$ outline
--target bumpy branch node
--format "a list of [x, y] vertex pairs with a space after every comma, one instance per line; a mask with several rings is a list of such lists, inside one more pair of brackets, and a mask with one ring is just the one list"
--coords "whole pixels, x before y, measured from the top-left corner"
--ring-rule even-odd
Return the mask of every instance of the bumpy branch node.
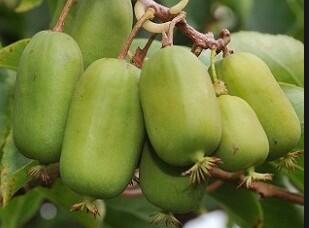
[[[161, 33], [167, 31], [169, 27], [170, 23], [171, 22], [160, 23], [162, 24], [155, 23], [147, 19], [143, 25], [144, 29], [152, 33]], [[137, 1], [134, 9], [137, 20], [140, 20], [143, 16], [147, 10], [148, 9], [139, 1]], [[149, 9], [152, 7], [147, 8]]]
[[[213, 33], [206, 33], [206, 34], [199, 32], [189, 25], [185, 19], [177, 23], [176, 27], [182, 31], [187, 37], [191, 39], [194, 45], [199, 51], [200, 54], [202, 49], [216, 49], [218, 53], [222, 51], [224, 55], [228, 55], [231, 51], [227, 46], [231, 40], [231, 34], [227, 29], [223, 29], [220, 35], [219, 39], [216, 40]], [[170, 22], [173, 18], [177, 16], [171, 13], [169, 8], [159, 4], [153, 0], [140, 0], [136, 3], [138, 3], [140, 7], [144, 9], [151, 8], [155, 10], [155, 17], [161, 21], [166, 23], [160, 24], [161, 28], [155, 31], [154, 30], [150, 31], [155, 33], [160, 31], [160, 33], [168, 31]], [[162, 28], [164, 24], [164, 30]]]

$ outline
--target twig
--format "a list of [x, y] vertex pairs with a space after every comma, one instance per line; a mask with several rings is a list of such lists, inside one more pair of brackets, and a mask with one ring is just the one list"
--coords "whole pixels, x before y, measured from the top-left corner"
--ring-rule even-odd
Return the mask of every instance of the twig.
[[[247, 189], [246, 185], [241, 185], [241, 187], [252, 191], [258, 193], [261, 197], [266, 198], [275, 198], [287, 201], [295, 204], [304, 205], [304, 195], [290, 192], [283, 188], [270, 184], [262, 182], [254, 182]], [[206, 192], [212, 192], [221, 186], [223, 182], [228, 182], [233, 184], [238, 187], [240, 183], [242, 183], [245, 177], [242, 172], [234, 173], [224, 171], [218, 168], [214, 168], [210, 170], [211, 177], [217, 179], [214, 184], [209, 186], [206, 190]], [[142, 196], [142, 192], [135, 189], [133, 190], [127, 189], [123, 195], [130, 197], [137, 197]]]
[[62, 11], [56, 24], [53, 29], [54, 32], [61, 32], [63, 31], [64, 23], [65, 25], [65, 20], [68, 15], [70, 10], [72, 7], [75, 2], [76, 4], [76, 0], [67, 0], [65, 5]]
[[[276, 198], [284, 200], [293, 203], [301, 205], [304, 205], [304, 195], [290, 192], [283, 188], [270, 184], [262, 182], [254, 182], [248, 186], [248, 189], [257, 193], [261, 195], [261, 197], [266, 198]], [[215, 168], [210, 171], [211, 172], [211, 176], [220, 180], [232, 183], [238, 186], [244, 181], [245, 177], [243, 174], [236, 174], [224, 171], [220, 169], [216, 168]], [[246, 188], [245, 184], [244, 186], [243, 184], [242, 188]]]
[[[231, 38], [230, 33], [227, 29], [223, 29], [218, 40], [215, 39], [213, 33], [207, 33], [205, 34], [198, 31], [188, 24], [184, 19], [176, 25], [186, 36], [190, 38], [195, 46], [204, 49], [215, 49], [219, 52], [229, 53], [227, 46], [230, 42]], [[155, 10], [155, 16], [163, 22], [170, 21], [176, 16], [169, 13], [169, 8], [166, 7], [152, 0], [138, 0], [148, 8], [151, 8]]]
[[125, 59], [127, 55], [131, 45], [133, 41], [137, 34], [140, 30], [146, 21], [153, 18], [155, 13], [155, 11], [151, 8], [149, 8], [145, 13], [142, 18], [139, 19], [133, 28], [120, 53], [118, 57], [120, 59]]
[[163, 39], [162, 42], [162, 46], [164, 47], [171, 46], [173, 45], [174, 37], [174, 31], [177, 23], [178, 23], [185, 19], [186, 15], [186, 13], [182, 12], [184, 13], [181, 13], [174, 18], [172, 20], [170, 24], [169, 29], [167, 36], [162, 36], [167, 38], [165, 39]]
[[206, 188], [206, 192], [209, 193], [215, 192], [215, 191], [221, 187], [224, 183], [224, 182], [220, 180], [217, 180], [212, 183]]

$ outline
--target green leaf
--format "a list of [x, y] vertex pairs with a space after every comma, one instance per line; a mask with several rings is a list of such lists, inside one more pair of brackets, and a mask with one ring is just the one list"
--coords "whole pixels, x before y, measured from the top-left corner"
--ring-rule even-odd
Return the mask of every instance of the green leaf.
[[29, 43], [30, 39], [23, 39], [1, 49], [0, 50], [0, 68], [6, 68], [14, 70], [16, 70], [18, 66], [19, 62], [21, 56], [23, 51], [27, 45]]
[[224, 184], [224, 185], [209, 195], [212, 197], [223, 207], [230, 216], [233, 221], [242, 228], [260, 227], [263, 223], [264, 218], [263, 211], [261, 207], [260, 203], [256, 194], [244, 189], [237, 189], [234, 185], [228, 184]]
[[254, 5], [254, 0], [218, 0], [222, 3], [230, 7], [236, 13], [239, 18], [239, 24], [241, 25], [245, 25], [245, 21], [247, 20], [250, 15], [252, 9]]
[[3, 205], [6, 206], [15, 193], [20, 189], [28, 182], [32, 179], [28, 174], [30, 168], [38, 164], [37, 162], [29, 159], [25, 157], [20, 153], [18, 151], [14, 144], [12, 134], [10, 134], [8, 138], [5, 146], [3, 150], [3, 154], [1, 162], [0, 171], [1, 182], [0, 183], [0, 189], [3, 200]]
[[304, 225], [303, 208], [299, 208], [291, 204], [281, 200], [273, 199], [266, 199], [262, 201], [262, 207], [264, 211], [264, 227], [262, 228], [292, 228], [290, 227], [296, 228], [300, 228], [304, 227]]
[[[40, 186], [39, 190], [44, 197], [56, 205], [61, 208], [69, 211], [74, 204], [82, 202], [82, 201], [86, 198], [76, 193], [71, 190], [60, 181], [62, 180], [57, 180], [50, 189], [41, 187]], [[70, 218], [75, 221], [86, 227], [96, 228], [97, 227], [101, 227], [102, 221], [103, 217], [104, 219], [104, 214], [99, 217], [96, 219], [91, 215], [84, 212], [73, 212], [69, 214]]]
[[300, 150], [304, 150], [304, 136], [305, 132], [304, 128], [305, 123], [304, 114], [305, 116], [304, 104], [304, 88], [299, 87], [289, 84], [284, 83], [280, 83], [280, 85], [283, 90], [289, 99], [293, 106], [296, 112], [301, 123], [302, 129], [302, 137], [296, 149]]
[[43, 0], [21, 0], [17, 7], [15, 9], [16, 12], [21, 13], [31, 10], [34, 8], [38, 7], [39, 6], [43, 3]]
[[300, 158], [297, 164], [297, 165], [296, 169], [291, 171], [287, 171], [286, 174], [289, 179], [294, 186], [300, 191], [304, 193], [305, 187], [304, 183], [305, 181], [304, 163], [304, 156]]
[[151, 224], [151, 217], [160, 211], [160, 209], [154, 206], [147, 201], [144, 197], [128, 198], [120, 197], [110, 200], [106, 201], [107, 212], [106, 216], [105, 221], [110, 227], [117, 228], [127, 227], [128, 224], [130, 224], [130, 227], [139, 228], [159, 228], [165, 226], [156, 226]]
[[[305, 121], [304, 116], [305, 112], [304, 107], [304, 89], [296, 86], [284, 83], [279, 84], [291, 102], [300, 120], [302, 128], [302, 136], [300, 141], [298, 145], [295, 149], [298, 150], [304, 150], [305, 127]], [[299, 160], [297, 164], [297, 166], [295, 170], [285, 170], [285, 173], [292, 183], [299, 191], [304, 192], [304, 181], [305, 177], [304, 170], [304, 156], [302, 156]]]
[[7, 70], [0, 70], [0, 159], [1, 161], [3, 147], [4, 147], [6, 139], [9, 133], [10, 124], [10, 120], [12, 101], [13, 94], [14, 90], [15, 78], [15, 73], [12, 72]]
[[30, 191], [25, 195], [16, 197], [9, 203], [7, 207], [3, 208], [0, 209], [0, 220], [2, 227], [8, 228], [12, 228], [23, 227], [30, 219], [34, 217], [34, 216], [38, 210], [43, 200], [43, 197], [39, 192], [35, 191]]
[[237, 52], [242, 51], [250, 52], [258, 56], [264, 60], [268, 65], [272, 71], [274, 75], [279, 82], [283, 82], [293, 84], [302, 87], [304, 86], [304, 47], [303, 43], [292, 38], [284, 35], [273, 35], [265, 34], [254, 32], [241, 32], [233, 34], [232, 38], [232, 42], [230, 46], [233, 49]]

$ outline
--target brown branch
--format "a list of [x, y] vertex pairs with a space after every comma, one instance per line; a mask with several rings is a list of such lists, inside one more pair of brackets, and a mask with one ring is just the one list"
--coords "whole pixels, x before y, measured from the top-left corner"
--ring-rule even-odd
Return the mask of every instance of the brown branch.
[[[246, 185], [239, 186], [257, 193], [262, 197], [265, 198], [275, 198], [287, 201], [295, 204], [304, 205], [304, 195], [290, 192], [283, 188], [270, 184], [262, 182], [253, 182], [247, 189]], [[238, 186], [243, 182], [245, 177], [242, 172], [234, 173], [224, 171], [218, 168], [214, 168], [210, 170], [211, 177], [217, 179], [215, 182], [206, 189], [206, 192], [212, 192], [221, 187], [223, 182], [228, 182], [233, 184], [236, 186]], [[132, 187], [126, 190], [123, 194], [123, 196], [128, 197], [137, 197], [142, 196], [143, 193], [136, 187], [132, 188]]]
[[[190, 38], [195, 46], [204, 49], [215, 49], [219, 52], [223, 52], [226, 53], [230, 52], [227, 46], [231, 40], [230, 32], [226, 29], [222, 30], [221, 35], [220, 33], [220, 38], [216, 40], [213, 33], [207, 33], [205, 34], [200, 32], [195, 29], [190, 25], [189, 25], [185, 19], [183, 19], [176, 25], [186, 36]], [[169, 8], [161, 5], [152, 0], [138, 0], [148, 8], [151, 8], [155, 10], [155, 16], [163, 22], [170, 21], [177, 15], [173, 15], [169, 13]]]
[[133, 41], [137, 34], [140, 30], [146, 21], [153, 18], [155, 13], [155, 11], [151, 8], [149, 8], [145, 13], [142, 18], [139, 19], [133, 28], [120, 53], [118, 57], [120, 59], [125, 59], [127, 55], [131, 45]]
[[170, 24], [168, 34], [167, 32], [166, 36], [163, 36], [165, 39], [162, 40], [162, 47], [172, 46], [173, 45], [174, 37], [174, 31], [177, 24], [185, 19], [186, 15], [185, 13], [180, 13], [180, 14], [176, 16], [176, 17], [172, 19]]
[[[304, 195], [290, 192], [283, 188], [270, 184], [262, 182], [253, 182], [249, 187], [248, 189], [257, 193], [262, 197], [265, 198], [276, 198], [284, 200], [293, 203], [301, 205], [304, 205]], [[227, 172], [217, 168], [215, 168], [210, 171], [212, 177], [228, 182], [232, 183], [238, 186], [239, 186], [239, 184], [243, 183], [245, 177], [243, 174], [237, 173], [233, 173]], [[246, 188], [246, 186], [242, 184], [241, 188]]]
[[54, 32], [61, 32], [63, 31], [64, 23], [65, 25], [65, 20], [68, 15], [70, 10], [72, 7], [75, 2], [76, 4], [76, 0], [67, 0], [65, 5], [62, 11], [56, 24], [53, 29]]
[[208, 186], [207, 185], [206, 191], [207, 193], [211, 193], [214, 192], [221, 187], [224, 183], [224, 182], [220, 180], [217, 180], [215, 181]]

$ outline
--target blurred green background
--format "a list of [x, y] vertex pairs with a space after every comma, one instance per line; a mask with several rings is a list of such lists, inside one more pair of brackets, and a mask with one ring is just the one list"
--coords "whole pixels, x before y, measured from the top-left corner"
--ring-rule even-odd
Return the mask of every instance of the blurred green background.
[[[0, 228], [16, 228], [20, 227], [33, 228], [48, 227], [71, 228], [87, 227], [132, 228], [148, 228], [157, 227], [149, 224], [149, 216], [160, 209], [151, 205], [142, 197], [130, 199], [119, 197], [100, 204], [103, 216], [96, 220], [91, 216], [80, 213], [72, 213], [68, 210], [72, 204], [77, 202], [83, 198], [74, 193], [59, 182], [51, 189], [39, 187], [25, 195], [20, 191], [21, 196], [14, 198], [6, 208], [0, 210]], [[192, 0], [186, 10], [188, 22], [201, 31], [212, 31], [217, 35], [222, 28], [227, 28], [234, 32], [244, 30], [256, 31], [273, 34], [286, 34], [304, 42], [304, 0]], [[229, 215], [231, 228], [236, 223], [245, 228], [254, 226], [257, 219], [265, 219], [266, 228], [281, 228], [302, 227], [302, 209], [286, 203], [274, 200], [265, 200], [260, 204], [257, 199], [256, 195], [246, 191], [237, 191], [228, 185], [215, 194], [205, 196], [205, 202], [202, 201], [203, 211], [224, 208]], [[50, 27], [50, 23], [54, 16], [54, 10], [58, 0], [0, 0], [0, 43], [5, 46], [23, 38], [29, 38], [37, 32]], [[175, 44], [191, 45], [190, 41], [180, 33], [176, 32]], [[179, 0], [160, 0], [159, 2], [168, 6], [175, 4]], [[275, 182], [281, 185], [285, 183], [285, 178], [281, 176]], [[293, 92], [292, 96], [302, 99], [303, 89], [298, 94]], [[8, 75], [12, 72], [1, 70], [0, 74]], [[140, 36], [150, 36], [146, 33], [142, 32]], [[6, 79], [0, 76], [0, 81]], [[0, 108], [2, 107], [0, 93]], [[285, 207], [285, 211], [280, 210]], [[181, 219], [186, 221], [185, 217]]]

